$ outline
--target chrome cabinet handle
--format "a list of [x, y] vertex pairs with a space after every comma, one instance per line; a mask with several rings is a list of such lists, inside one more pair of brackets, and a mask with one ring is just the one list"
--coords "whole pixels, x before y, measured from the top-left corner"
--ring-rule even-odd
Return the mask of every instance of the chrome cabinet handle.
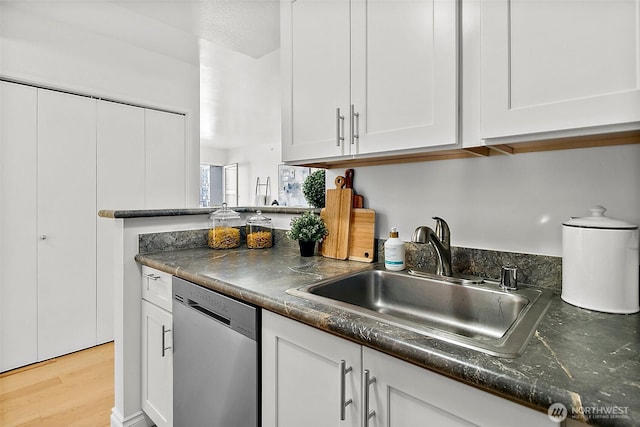
[[47, 239], [47, 235], [42, 234], [42, 235], [39, 236], [40, 241], [41, 240], [45, 240]]
[[351, 136], [350, 141], [352, 145], [355, 143], [355, 140], [359, 140], [359, 113], [355, 112], [355, 108], [354, 104], [351, 104], [350, 124], [351, 130]]
[[343, 422], [346, 418], [346, 407], [353, 403], [353, 401], [351, 398], [346, 401], [346, 374], [352, 372], [352, 367], [347, 368], [345, 360], [341, 360], [340, 363], [340, 418]]
[[362, 411], [363, 419], [363, 427], [368, 427], [370, 419], [376, 415], [375, 409], [370, 411], [369, 406], [370, 385], [376, 382], [376, 377], [370, 377], [370, 373], [369, 370], [364, 370], [364, 385], [363, 408], [363, 413]]
[[344, 115], [340, 115], [340, 108], [336, 108], [336, 146], [340, 146], [342, 141], [344, 141]]
[[166, 350], [172, 349], [171, 348], [171, 346], [167, 347], [165, 345], [165, 336], [167, 332], [171, 332], [171, 329], [166, 329], [165, 325], [162, 325], [162, 356], [164, 359]]
[[149, 280], [146, 281], [147, 289], [148, 292], [150, 289], [150, 282], [151, 280], [155, 281], [161, 278], [161, 276], [152, 274], [153, 273], [146, 273], [142, 275]]

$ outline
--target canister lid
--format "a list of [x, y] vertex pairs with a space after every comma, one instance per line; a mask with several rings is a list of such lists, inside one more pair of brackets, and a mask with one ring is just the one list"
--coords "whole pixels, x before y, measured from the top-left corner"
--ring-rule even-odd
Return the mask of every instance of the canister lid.
[[217, 210], [210, 215], [210, 219], [223, 220], [240, 219], [240, 215], [233, 210], [227, 207], [227, 203], [223, 203], [222, 208]]
[[624, 221], [611, 218], [604, 215], [607, 209], [602, 206], [596, 206], [590, 209], [591, 215], [586, 217], [573, 217], [562, 224], [568, 226], [582, 228], [607, 229], [625, 229], [630, 230], [637, 229], [639, 226]]
[[266, 226], [271, 224], [271, 219], [264, 216], [262, 214], [261, 210], [257, 210], [255, 216], [250, 217], [247, 221], [248, 224], [252, 224]]

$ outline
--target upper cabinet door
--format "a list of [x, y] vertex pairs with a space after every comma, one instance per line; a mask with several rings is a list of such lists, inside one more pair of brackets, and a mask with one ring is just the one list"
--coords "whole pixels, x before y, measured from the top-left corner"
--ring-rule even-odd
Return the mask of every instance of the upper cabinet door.
[[282, 0], [281, 5], [281, 71], [283, 80], [282, 103], [282, 156], [285, 161], [294, 160], [333, 157], [349, 154], [348, 137], [343, 140], [338, 139], [349, 134], [348, 124], [349, 108], [349, 75], [350, 53], [349, 37], [350, 25], [349, 21], [350, 11], [349, 0], [324, 1], [314, 0]]
[[482, 18], [482, 138], [492, 138], [555, 131], [562, 131], [601, 126], [627, 124], [640, 121], [640, 0], [565, 0], [543, 1], [519, 0], [483, 0], [481, 8]]
[[458, 114], [458, 2], [434, 0], [352, 0], [352, 60], [351, 89], [352, 103], [358, 116], [354, 118], [357, 150], [359, 154], [451, 144], [457, 144]]

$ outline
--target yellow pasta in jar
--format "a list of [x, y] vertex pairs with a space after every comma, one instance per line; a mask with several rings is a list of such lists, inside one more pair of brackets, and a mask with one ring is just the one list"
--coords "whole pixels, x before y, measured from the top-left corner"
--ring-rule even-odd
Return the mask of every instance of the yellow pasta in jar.
[[256, 231], [247, 235], [247, 248], [254, 248], [259, 249], [264, 248], [268, 248], [272, 246], [272, 233], [265, 231]]
[[235, 248], [240, 245], [240, 230], [232, 227], [216, 227], [208, 231], [208, 247], [215, 249], [226, 249]]

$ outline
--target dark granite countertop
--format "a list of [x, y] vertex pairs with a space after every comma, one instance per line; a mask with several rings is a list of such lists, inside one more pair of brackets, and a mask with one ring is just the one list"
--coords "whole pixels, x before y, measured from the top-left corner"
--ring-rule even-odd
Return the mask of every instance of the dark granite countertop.
[[[97, 216], [105, 218], [139, 218], [158, 217], [175, 216], [198, 215], [204, 215], [212, 213], [221, 208], [221, 206], [216, 207], [198, 208], [161, 209], [125, 210], [100, 210]], [[292, 214], [299, 214], [311, 210], [319, 213], [321, 209], [277, 206], [264, 206], [260, 207], [229, 207], [238, 213], [255, 212], [259, 210], [265, 213]]]
[[372, 268], [372, 264], [335, 260], [316, 256], [303, 259], [291, 245], [277, 245], [267, 250], [236, 249], [225, 251], [217, 251], [205, 248], [179, 250], [137, 255], [136, 260], [140, 263], [172, 274], [391, 355], [546, 413], [552, 403], [562, 403], [568, 408], [571, 417], [592, 425], [611, 426], [640, 426], [640, 315], [617, 315], [600, 313], [574, 307], [555, 296], [548, 311], [530, 341], [523, 355], [514, 359], [499, 358], [450, 344], [332, 307], [286, 294], [285, 289], [301, 286], [349, 272]]

